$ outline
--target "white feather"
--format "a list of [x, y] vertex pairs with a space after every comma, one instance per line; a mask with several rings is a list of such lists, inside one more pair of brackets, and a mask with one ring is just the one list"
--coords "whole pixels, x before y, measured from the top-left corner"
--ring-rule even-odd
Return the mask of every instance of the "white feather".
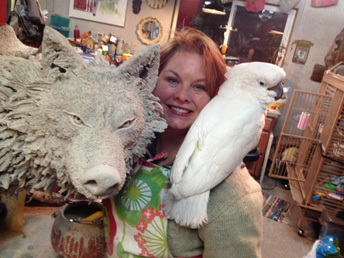
[[267, 105], [274, 102], [275, 92], [267, 90], [282, 81], [285, 77], [285, 71], [278, 66], [266, 63], [253, 62], [237, 65], [226, 73], [227, 81], [220, 88], [218, 94], [205, 107], [189, 130], [179, 150], [171, 172], [171, 180], [172, 186], [165, 201], [165, 210], [167, 217], [184, 226], [195, 228], [202, 226], [207, 220], [207, 205], [209, 197], [209, 191], [230, 175], [241, 163], [246, 154], [257, 146], [264, 123]]

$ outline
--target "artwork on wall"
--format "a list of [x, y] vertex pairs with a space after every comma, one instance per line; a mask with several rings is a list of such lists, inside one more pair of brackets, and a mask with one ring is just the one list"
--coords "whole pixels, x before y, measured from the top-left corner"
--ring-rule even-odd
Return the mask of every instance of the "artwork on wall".
[[312, 0], [311, 5], [313, 7], [324, 7], [328, 6], [335, 5], [337, 4], [338, 0]]
[[137, 27], [137, 32], [136, 30], [139, 39], [143, 44], [147, 44], [148, 45], [153, 44], [159, 41], [162, 35], [163, 31], [162, 32], [163, 29], [161, 24], [156, 18], [148, 17], [141, 20]]
[[305, 64], [306, 61], [310, 50], [310, 47], [313, 46], [313, 43], [309, 41], [303, 40], [298, 40], [293, 42], [293, 44], [296, 44], [296, 46], [294, 54], [292, 60], [293, 62], [301, 64]]
[[70, 0], [69, 16], [73, 17], [97, 22], [104, 23], [124, 27], [127, 5], [128, 0]]

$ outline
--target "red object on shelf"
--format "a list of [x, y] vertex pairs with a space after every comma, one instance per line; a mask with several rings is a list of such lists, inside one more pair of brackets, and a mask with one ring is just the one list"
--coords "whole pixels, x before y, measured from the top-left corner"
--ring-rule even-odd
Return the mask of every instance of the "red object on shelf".
[[80, 32], [77, 25], [76, 27], [75, 25], [74, 34], [74, 38], [77, 39], [80, 37]]

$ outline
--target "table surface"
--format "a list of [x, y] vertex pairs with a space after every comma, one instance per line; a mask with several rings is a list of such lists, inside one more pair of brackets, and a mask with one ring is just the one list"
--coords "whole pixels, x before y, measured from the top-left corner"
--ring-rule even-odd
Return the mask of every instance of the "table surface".
[[23, 228], [24, 234], [16, 233], [8, 231], [2, 232], [0, 234], [0, 257], [3, 258], [31, 257], [38, 258], [54, 258], [58, 257], [51, 244], [50, 239], [51, 230], [54, 222], [54, 217], [51, 216], [54, 212], [63, 207], [41, 207], [43, 206], [30, 207], [24, 206], [24, 224]]

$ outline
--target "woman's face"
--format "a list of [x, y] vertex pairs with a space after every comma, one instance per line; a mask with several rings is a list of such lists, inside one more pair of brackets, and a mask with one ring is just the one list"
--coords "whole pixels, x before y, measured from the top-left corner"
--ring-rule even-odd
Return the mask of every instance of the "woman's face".
[[156, 87], [153, 92], [154, 95], [160, 98], [160, 103], [162, 104], [164, 112], [164, 116], [170, 128], [181, 130], [188, 130], [206, 104], [210, 101], [210, 96], [206, 93], [205, 74], [205, 65], [202, 58], [199, 54], [185, 51], [181, 51], [176, 53], [167, 63], [163, 70], [160, 73], [158, 78]]

